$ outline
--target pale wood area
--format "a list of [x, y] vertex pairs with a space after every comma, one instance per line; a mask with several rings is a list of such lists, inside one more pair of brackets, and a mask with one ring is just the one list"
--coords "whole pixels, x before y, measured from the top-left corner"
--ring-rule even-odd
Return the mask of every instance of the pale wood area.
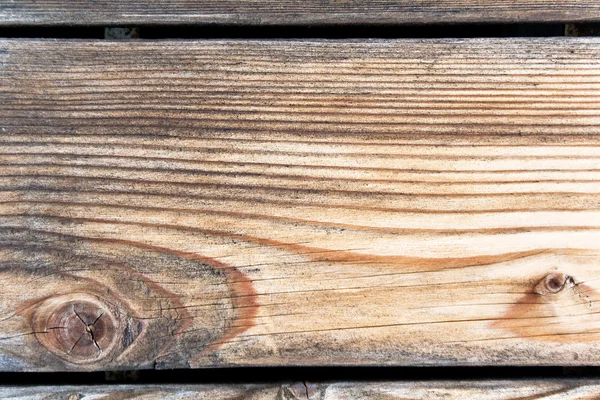
[[374, 399], [397, 400], [520, 400], [549, 399], [590, 400], [600, 397], [600, 383], [596, 380], [550, 380], [512, 381], [508, 380], [490, 381], [376, 382], [353, 382], [315, 383], [303, 382], [274, 385], [143, 385], [91, 386], [0, 387], [0, 395], [3, 399], [18, 400], [64, 399], [71, 400], [87, 400], [98, 399], [109, 400], [150, 399], [171, 400], [203, 399], [236, 400], [352, 400]]
[[596, 0], [428, 0], [424, 1], [410, 0], [365, 0], [357, 1], [323, 0], [129, 0], [56, 0], [52, 1], [22, 0], [0, 0], [0, 25], [42, 24], [46, 25], [121, 24], [180, 24], [217, 23], [241, 25], [359, 24], [434, 23], [584, 21], [600, 20], [600, 1]]
[[310, 41], [88, 42], [7, 40], [0, 42], [0, 282], [0, 370], [38, 370], [191, 367], [235, 365], [600, 365], [600, 48], [600, 39], [328, 42]]

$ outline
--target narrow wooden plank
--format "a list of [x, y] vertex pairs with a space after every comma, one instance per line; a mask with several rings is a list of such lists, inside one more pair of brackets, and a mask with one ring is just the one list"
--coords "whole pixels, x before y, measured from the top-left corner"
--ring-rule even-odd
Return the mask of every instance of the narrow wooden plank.
[[600, 385], [597, 380], [549, 380], [502, 381], [433, 381], [411, 382], [360, 382], [302, 383], [274, 385], [138, 385], [88, 386], [0, 387], [0, 395], [4, 399], [18, 400], [65, 399], [89, 400], [98, 398], [107, 399], [142, 399], [146, 400], [157, 399], [173, 400], [194, 399], [277, 400], [281, 399], [294, 400], [330, 400], [363, 399], [434, 400], [438, 399], [485, 400], [561, 399], [584, 400], [597, 399], [600, 394]]
[[154, 399], [167, 400], [257, 400], [307, 400], [306, 386], [302, 383], [295, 384], [253, 384], [243, 385], [239, 384], [231, 385], [222, 384], [218, 385], [113, 385], [91, 386], [40, 386], [18, 387], [0, 386], [0, 395], [3, 399], [20, 400], [47, 400], [51, 399], [80, 400], [94, 400], [98, 399], [109, 400], [121, 400], [136, 399], [150, 400]]
[[0, 25], [41, 24], [45, 25], [126, 24], [181, 24], [214, 23], [241, 25], [365, 24], [428, 23], [505, 22], [593, 21], [600, 19], [600, 2], [596, 0], [449, 0], [427, 1], [405, 0], [343, 1], [333, 0], [314, 0], [310, 1], [292, 0], [281, 1], [275, 0], [158, 0], [154, 1], [122, 0], [56, 0], [51, 2], [31, 0], [0, 0]]
[[290, 41], [113, 42], [4, 40], [1, 44], [0, 189], [0, 370], [38, 370], [189, 367], [233, 365], [499, 365], [600, 365], [600, 279], [600, 39], [537, 39], [527, 40], [366, 41], [362, 42]]

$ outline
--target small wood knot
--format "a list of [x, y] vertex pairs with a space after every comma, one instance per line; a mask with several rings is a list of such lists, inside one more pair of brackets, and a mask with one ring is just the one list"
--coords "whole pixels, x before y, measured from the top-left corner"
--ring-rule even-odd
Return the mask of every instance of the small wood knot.
[[543, 278], [536, 286], [534, 291], [539, 294], [544, 295], [552, 294], [556, 294], [562, 291], [569, 282], [573, 282], [573, 278], [563, 273], [550, 273]]
[[117, 332], [117, 323], [110, 310], [103, 301], [94, 296], [82, 294], [74, 294], [50, 298], [40, 305], [34, 314], [33, 325], [38, 340], [53, 353], [72, 362], [80, 363], [97, 361], [113, 348], [116, 340]]

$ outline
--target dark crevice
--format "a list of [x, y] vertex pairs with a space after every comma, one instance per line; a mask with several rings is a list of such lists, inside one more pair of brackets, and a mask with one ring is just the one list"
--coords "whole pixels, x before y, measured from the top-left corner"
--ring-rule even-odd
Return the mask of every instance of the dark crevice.
[[59, 39], [104, 39], [105, 32], [103, 27], [32, 27], [25, 26], [21, 27], [0, 27], [0, 37], [5, 38], [29, 38], [34, 39], [38, 38]]
[[[136, 26], [134, 38], [145, 39], [311, 39], [386, 38], [459, 38], [492, 37], [552, 37], [563, 36], [567, 33], [594, 32], [593, 25], [575, 24], [568, 25], [552, 23], [535, 23], [531, 24], [448, 24], [408, 25], [348, 25], [278, 26], [210, 25]], [[19, 27], [0, 27], [0, 37], [11, 38], [67, 38], [96, 39], [113, 38], [105, 27], [96, 26], [78, 27], [40, 27], [23, 26]], [[127, 32], [134, 27], [125, 27]]]
[[221, 384], [287, 382], [293, 381], [314, 383], [332, 381], [393, 381], [474, 380], [502, 380], [586, 378], [600, 378], [600, 367], [504, 367], [251, 367], [204, 369], [120, 371], [106, 372], [4, 373], [0, 373], [0, 384], [23, 385], [81, 385], [127, 383], [144, 384], [206, 384], [210, 383]]

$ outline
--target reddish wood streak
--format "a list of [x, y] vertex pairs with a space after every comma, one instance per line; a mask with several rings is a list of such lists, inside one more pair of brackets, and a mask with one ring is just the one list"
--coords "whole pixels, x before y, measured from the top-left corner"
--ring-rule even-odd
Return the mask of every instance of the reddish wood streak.
[[[148, 244], [124, 240], [112, 239], [93, 239], [102, 241], [120, 243], [148, 249], [164, 253], [170, 253], [187, 260], [200, 262], [225, 272], [228, 285], [232, 292], [231, 299], [236, 316], [235, 320], [242, 319], [250, 321], [248, 324], [239, 326], [232, 323], [226, 332], [217, 343], [211, 345], [200, 354], [205, 354], [209, 351], [216, 350], [222, 345], [232, 338], [251, 328], [255, 323], [255, 317], [259, 306], [257, 300], [257, 293], [252, 284], [252, 282], [249, 278], [234, 267], [210, 257], [203, 256], [196, 253], [181, 251]], [[183, 332], [191, 323], [190, 319], [178, 329], [178, 333]], [[169, 295], [185, 310], [182, 303], [176, 300], [176, 295], [172, 294]], [[145, 278], [144, 279], [159, 288], [159, 285]], [[161, 288], [165, 294], [170, 292]], [[191, 315], [185, 311], [186, 317]], [[169, 347], [165, 345], [165, 350]]]
[[[258, 307], [256, 292], [250, 279], [234, 267], [211, 258], [194, 253], [176, 250], [133, 241], [107, 238], [91, 238], [65, 234], [60, 235], [73, 238], [102, 243], [118, 244], [151, 250], [156, 252], [172, 254], [180, 258], [206, 264], [225, 273], [227, 284], [231, 292], [230, 297], [235, 317], [223, 336], [219, 338], [217, 342], [211, 344], [200, 353], [199, 357], [217, 349], [234, 337], [255, 326], [255, 317]], [[177, 321], [181, 322], [175, 334], [183, 333], [192, 323], [193, 318], [176, 294], [167, 290], [160, 285], [134, 269], [121, 263], [111, 263], [111, 266], [124, 271], [124, 276], [132, 276], [136, 279], [141, 281], [150, 288], [172, 303], [181, 315]], [[55, 294], [24, 301], [16, 308], [16, 313], [25, 317], [30, 320], [37, 304], [53, 298]], [[103, 287], [102, 282], [87, 277], [77, 276], [78, 280], [90, 283], [89, 287], [85, 291], [102, 297], [102, 294], [96, 292], [93, 288]], [[129, 312], [137, 318], [141, 317], [128, 301], [113, 290], [110, 297], [127, 306]], [[157, 358], [161, 357], [164, 352], [168, 351], [171, 343], [177, 339], [174, 334], [163, 346]], [[236, 324], [236, 320], [243, 320], [245, 324]], [[141, 318], [142, 325], [146, 326], [146, 322]], [[38, 230], [36, 232], [46, 232]], [[145, 330], [141, 332], [142, 336]]]
[[[211, 229], [190, 227], [178, 225], [141, 222], [132, 222], [94, 218], [65, 217], [30, 213], [31, 214], [5, 214], [5, 216], [19, 216], [28, 217], [32, 216], [60, 220], [101, 223], [131, 226], [131, 225], [160, 228], [166, 228], [180, 231], [199, 232], [251, 242], [271, 247], [277, 247], [306, 257], [316, 262], [343, 262], [374, 263], [383, 265], [410, 266], [417, 267], [419, 271], [487, 265], [514, 260], [521, 258], [543, 254], [550, 251], [550, 249], [539, 249], [522, 252], [507, 253], [499, 255], [456, 258], [429, 258], [398, 256], [381, 256], [369, 254], [364, 254], [342, 250], [334, 250], [289, 243], [242, 234], [237, 234]], [[194, 253], [181, 252], [181, 256], [190, 255], [197, 255], [196, 260], [204, 262], [223, 270], [236, 269], [234, 267], [216, 260], [198, 255]], [[180, 252], [169, 249], [143, 244], [149, 248], [163, 249], [173, 254], [180, 255]], [[568, 253], [570, 249], [561, 249], [560, 253]], [[126, 243], [139, 245], [138, 242], [122, 241]], [[118, 239], [102, 239], [109, 241]]]
[[491, 323], [490, 326], [510, 333], [516, 337], [530, 338], [549, 342], [572, 343], [596, 341], [600, 339], [600, 332], [594, 328], [600, 323], [600, 313], [595, 310], [594, 303], [600, 299], [600, 294], [589, 286], [578, 282], [574, 278], [559, 272], [553, 272], [538, 279], [536, 283], [531, 287], [530, 292], [524, 295], [497, 320]]
[[518, 259], [542, 254], [549, 251], [548, 249], [534, 250], [521, 252], [507, 253], [499, 255], [456, 258], [427, 258], [400, 256], [381, 256], [370, 254], [362, 254], [354, 252], [341, 250], [332, 250], [295, 244], [290, 244], [270, 239], [253, 238], [251, 240], [265, 245], [279, 247], [291, 252], [297, 254], [307, 257], [316, 262], [334, 262], [361, 263], [366, 263], [379, 264], [383, 266], [402, 266], [404, 272], [411, 272], [404, 269], [408, 266], [415, 267], [419, 271], [439, 270], [453, 268], [461, 268], [475, 266], [489, 265]]

